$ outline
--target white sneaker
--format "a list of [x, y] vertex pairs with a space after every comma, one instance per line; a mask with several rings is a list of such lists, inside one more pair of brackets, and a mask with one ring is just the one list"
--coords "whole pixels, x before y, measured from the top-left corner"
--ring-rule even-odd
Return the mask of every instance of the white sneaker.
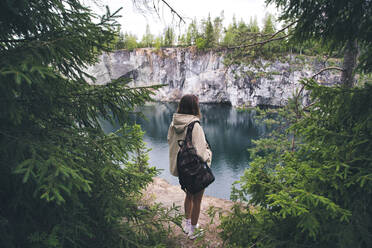
[[192, 232], [192, 228], [190, 228], [190, 230], [188, 234], [189, 239], [193, 240], [194, 239], [203, 235], [204, 234], [204, 230], [200, 228], [199, 227], [198, 223]]
[[186, 221], [185, 221], [182, 226], [182, 229], [184, 233], [189, 234], [189, 233], [191, 230], [191, 224], [188, 225]]
[[187, 225], [188, 224], [183, 224], [182, 227], [182, 231], [187, 234], [189, 234], [189, 233], [191, 230], [191, 226]]

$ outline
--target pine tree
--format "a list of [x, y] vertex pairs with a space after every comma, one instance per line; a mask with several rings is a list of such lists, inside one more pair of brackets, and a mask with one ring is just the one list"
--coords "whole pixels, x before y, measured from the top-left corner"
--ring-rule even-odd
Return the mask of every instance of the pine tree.
[[213, 28], [213, 24], [212, 24], [210, 15], [209, 15], [207, 20], [205, 21], [204, 26], [204, 33], [203, 37], [205, 41], [205, 48], [210, 48], [214, 47], [215, 43], [215, 34]]
[[149, 24], [147, 24], [146, 27], [146, 31], [142, 38], [141, 42], [141, 46], [144, 47], [153, 47], [154, 45], [154, 35], [152, 34], [151, 33]]
[[236, 38], [238, 34], [238, 26], [236, 22], [236, 18], [235, 15], [233, 15], [232, 24], [229, 24], [227, 28], [224, 29], [224, 37], [222, 42], [223, 46], [232, 46], [236, 45]]
[[250, 18], [250, 23], [249, 21], [248, 27], [250, 31], [250, 32], [255, 33], [259, 33], [260, 31], [257, 20], [256, 16], [255, 18]]
[[221, 12], [220, 16], [216, 17], [213, 21], [213, 24], [214, 38], [215, 41], [218, 45], [221, 41], [223, 28], [224, 12], [225, 11], [221, 11]]
[[[356, 61], [356, 52], [360, 47], [362, 55], [371, 53], [371, 1], [328, 1], [268, 0], [268, 4], [274, 2], [283, 9], [281, 19], [293, 24], [287, 35], [294, 35], [291, 43], [301, 49], [322, 42], [326, 48], [344, 50], [343, 82], [341, 86], [328, 87], [319, 85], [312, 79], [304, 79], [302, 83], [311, 95], [311, 104], [304, 107], [299, 90], [283, 109], [269, 110], [265, 114], [276, 116], [266, 123], [275, 124], [275, 129], [270, 136], [254, 142], [256, 146], [250, 150], [252, 161], [239, 182], [239, 187], [233, 189], [232, 198], [241, 200], [233, 209], [232, 213], [222, 218], [221, 227], [221, 237], [227, 241], [227, 247], [346, 247], [355, 247], [362, 248], [372, 246], [372, 212], [370, 208], [372, 196], [371, 163], [372, 135], [372, 104], [370, 96], [372, 92], [372, 86], [369, 82], [357, 87], [353, 87], [353, 74], [358, 63], [361, 71], [370, 72], [372, 67], [368, 67], [372, 59], [362, 56]], [[239, 55], [232, 58], [230, 63], [239, 62], [247, 54], [241, 51]], [[261, 46], [253, 52], [262, 52]]]
[[124, 49], [125, 47], [125, 37], [124, 35], [120, 30], [117, 41], [115, 45], [115, 49], [117, 50]]
[[[109, 51], [116, 34], [115, 14], [109, 11], [101, 17], [94, 14], [77, 0], [1, 1], [0, 6], [0, 102], [0, 247], [128, 247], [160, 244], [166, 233], [158, 221], [153, 221], [154, 211], [142, 211], [137, 208], [139, 193], [157, 172], [148, 166], [140, 127], [130, 123], [127, 116], [137, 107], [150, 99], [150, 90], [145, 88], [130, 88], [126, 79], [118, 79], [107, 85], [97, 86], [86, 83], [95, 80], [85, 72], [87, 66], [97, 62], [97, 56], [103, 51]], [[123, 127], [115, 133], [105, 134], [100, 125], [103, 118]]]
[[154, 46], [156, 50], [158, 50], [162, 47], [164, 46], [163, 36], [161, 35], [155, 38], [155, 42]]
[[189, 25], [187, 31], [186, 37], [186, 41], [189, 46], [194, 45], [195, 45], [196, 41], [196, 40], [199, 36], [197, 24], [197, 20], [195, 18]]
[[138, 40], [136, 35], [129, 33], [126, 32], [124, 35], [124, 45], [125, 49], [129, 50], [131, 50], [129, 51], [134, 50], [134, 49], [139, 47], [139, 45], [137, 41]]
[[[265, 36], [266, 40], [267, 39], [274, 34], [276, 30], [275, 29], [274, 16], [271, 14], [266, 14], [266, 15], [263, 21], [264, 24], [262, 32]], [[280, 43], [279, 43], [276, 41], [275, 41], [267, 44], [264, 48], [266, 50], [270, 52], [268, 53], [272, 53], [274, 51], [280, 51]]]
[[275, 33], [274, 18], [272, 14], [267, 14], [264, 19], [264, 26], [262, 32], [265, 34], [273, 34]]
[[175, 33], [173, 28], [172, 27], [168, 27], [165, 29], [164, 36], [164, 46], [169, 47], [173, 46], [175, 42]]
[[[239, 188], [233, 189], [232, 198], [240, 201], [231, 214], [222, 219], [221, 236], [233, 247], [294, 247], [329, 247], [345, 248], [350, 247], [363, 248], [372, 246], [372, 211], [369, 207], [372, 203], [372, 171], [371, 162], [372, 136], [372, 97], [372, 87], [370, 83], [362, 87], [351, 88], [319, 86], [312, 80], [305, 80], [305, 85], [311, 93], [314, 104], [306, 108], [301, 107], [301, 98], [293, 98], [287, 106], [275, 114], [275, 110], [269, 110], [268, 114], [275, 118], [269, 121], [275, 125], [275, 131], [269, 136], [254, 142], [256, 146], [249, 151], [253, 160], [240, 180]], [[254, 206], [242, 205], [245, 201]]]
[[181, 34], [183, 35], [179, 35], [178, 40], [178, 45], [181, 46], [187, 46], [186, 38], [185, 34]]

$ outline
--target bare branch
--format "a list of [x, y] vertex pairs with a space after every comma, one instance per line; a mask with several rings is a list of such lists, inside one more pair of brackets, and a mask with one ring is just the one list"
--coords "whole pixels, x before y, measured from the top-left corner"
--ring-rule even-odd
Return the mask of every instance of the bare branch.
[[[331, 70], [336, 70], [343, 71], [343, 69], [339, 67], [328, 67], [321, 69], [321, 70], [312, 76], [311, 79], [313, 79], [317, 76], [324, 72], [324, 71]], [[304, 83], [296, 96], [296, 98], [297, 100], [302, 93], [305, 87]], [[316, 102], [317, 101], [313, 102], [308, 105], [303, 107], [302, 110], [307, 111], [307, 109], [316, 103]]]
[[269, 39], [272, 39], [273, 38], [280, 33], [285, 31], [285, 30], [289, 28], [298, 22], [299, 21], [295, 21], [289, 24], [283, 28], [279, 30], [270, 37]]
[[306, 106], [303, 107], [303, 110], [306, 111], [307, 111], [307, 109], [317, 103], [317, 101], [315, 101], [311, 103]]
[[292, 34], [287, 34], [287, 35], [276, 38], [274, 38], [274, 37], [283, 32], [290, 27], [294, 25], [298, 21], [294, 21], [283, 28], [277, 31], [276, 33], [272, 34], [270, 38], [266, 40], [259, 42], [257, 42], [249, 44], [242, 45], [231, 47], [223, 48], [228, 50], [235, 49], [244, 48], [253, 47], [261, 45], [261, 46], [265, 44], [270, 42], [284, 39], [290, 36]]
[[345, 70], [339, 67], [327, 67], [322, 69], [311, 77], [313, 79], [317, 76], [325, 71], [330, 70], [337, 70], [341, 71]]
[[238, 46], [222, 48], [223, 49], [231, 50], [232, 49], [246, 48], [253, 47], [261, 45], [261, 46], [265, 44], [270, 42], [284, 39], [290, 36], [289, 34], [281, 37], [269, 39], [261, 42], [257, 42], [249, 44], [242, 45]]
[[179, 19], [185, 23], [186, 23], [182, 17], [178, 14], [178, 12], [173, 9], [165, 0], [161, 0], [171, 11], [173, 13], [177, 15]]
[[164, 16], [162, 17], [165, 11], [161, 10], [160, 5], [161, 3], [165, 5], [170, 11], [172, 15], [175, 14], [181, 22], [186, 23], [184, 19], [174, 8], [170, 6], [166, 0], [132, 0], [133, 6], [145, 16], [146, 11], [151, 12], [155, 12], [159, 19], [164, 19]]

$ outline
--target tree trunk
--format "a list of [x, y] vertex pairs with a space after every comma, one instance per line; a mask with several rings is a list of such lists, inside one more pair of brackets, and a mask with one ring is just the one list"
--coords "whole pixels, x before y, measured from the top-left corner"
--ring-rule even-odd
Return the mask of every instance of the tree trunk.
[[353, 41], [348, 41], [345, 48], [344, 54], [343, 69], [341, 77], [341, 81], [343, 86], [350, 88], [354, 86], [355, 84], [354, 71], [356, 67], [357, 58], [358, 54], [358, 48], [357, 41], [355, 40]]

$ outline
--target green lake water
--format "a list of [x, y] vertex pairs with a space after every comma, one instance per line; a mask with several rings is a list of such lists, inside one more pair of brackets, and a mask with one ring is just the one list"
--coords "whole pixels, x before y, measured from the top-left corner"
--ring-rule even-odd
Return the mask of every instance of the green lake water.
[[[215, 182], [206, 189], [205, 194], [211, 196], [226, 199], [230, 199], [231, 188], [232, 184], [242, 176], [245, 169], [249, 167], [249, 152], [246, 150], [252, 145], [252, 139], [256, 139], [263, 135], [266, 131], [265, 126], [258, 124], [254, 121], [254, 111], [238, 111], [234, 108], [230, 106], [221, 104], [202, 104], [200, 105], [202, 115], [201, 124], [212, 147], [213, 155], [212, 164], [211, 168], [216, 178]], [[145, 132], [144, 141], [151, 150], [149, 153], [149, 164], [162, 170], [159, 177], [163, 178], [173, 185], [178, 185], [178, 178], [171, 175], [169, 169], [168, 149], [167, 136], [168, 128], [171, 122], [173, 114], [178, 106], [174, 103], [155, 103], [143, 107], [139, 110], [144, 114], [145, 118], [135, 118], [135, 122], [139, 124]], [[114, 130], [115, 128], [105, 125], [103, 126], [106, 131]]]

